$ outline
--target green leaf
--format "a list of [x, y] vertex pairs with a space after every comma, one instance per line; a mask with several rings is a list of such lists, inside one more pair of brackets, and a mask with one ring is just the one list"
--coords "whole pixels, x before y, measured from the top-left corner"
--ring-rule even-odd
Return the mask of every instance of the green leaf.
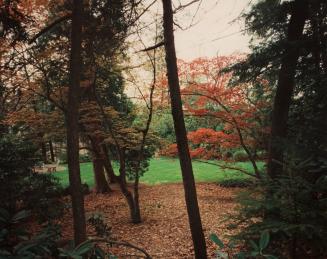
[[97, 247], [99, 246], [95, 247], [95, 253], [99, 258], [104, 259], [106, 254], [105, 255], [105, 251], [99, 247]]
[[249, 241], [249, 242], [252, 247], [255, 251], [259, 251], [260, 250], [257, 244], [252, 240]]
[[239, 252], [241, 253], [236, 254], [236, 258], [239, 259], [245, 259], [246, 257], [245, 258], [245, 253], [243, 252]]
[[278, 259], [278, 257], [271, 255], [263, 255], [265, 258], [270, 259]]
[[265, 249], [268, 245], [269, 244], [270, 236], [268, 231], [265, 231], [261, 234], [259, 242], [259, 246], [261, 250]]
[[209, 239], [210, 237], [211, 242], [212, 241], [222, 249], [223, 247], [224, 249], [224, 245], [223, 243], [218, 237], [216, 234], [210, 234]]
[[258, 255], [259, 255], [259, 251], [254, 251], [249, 254], [254, 257]]
[[21, 210], [23, 211], [20, 211], [13, 216], [11, 221], [14, 223], [17, 223], [22, 220], [25, 219], [31, 215], [30, 211], [25, 210]]
[[8, 222], [10, 219], [10, 215], [8, 211], [2, 208], [0, 208], [0, 221], [4, 223], [8, 223]]
[[92, 240], [88, 240], [82, 243], [78, 246], [75, 248], [74, 253], [76, 253], [78, 255], [83, 255], [87, 253], [91, 250], [93, 249], [94, 245]]

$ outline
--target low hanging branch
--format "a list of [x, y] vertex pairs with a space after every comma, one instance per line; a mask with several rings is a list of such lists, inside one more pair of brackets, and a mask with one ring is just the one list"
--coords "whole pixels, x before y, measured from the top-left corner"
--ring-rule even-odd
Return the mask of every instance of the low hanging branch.
[[29, 44], [31, 44], [35, 42], [39, 37], [46, 33], [59, 24], [63, 22], [71, 19], [72, 18], [72, 14], [70, 13], [54, 21], [46, 27], [44, 28], [40, 31], [32, 38], [29, 40]]
[[193, 160], [201, 163], [203, 163], [213, 165], [220, 167], [222, 169], [229, 169], [238, 171], [242, 173], [258, 179], [258, 176], [250, 173], [247, 171], [241, 168], [237, 167], [230, 166], [226, 165], [222, 165], [212, 162], [203, 160], [195, 159]]
[[165, 42], [163, 41], [160, 42], [154, 45], [143, 49], [137, 52], [145, 52], [153, 50], [158, 48], [162, 46], [164, 46]]
[[123, 246], [132, 248], [144, 254], [144, 255], [146, 259], [150, 259], [152, 258], [145, 250], [134, 245], [125, 241], [118, 241], [102, 238], [100, 239], [91, 239], [92, 242], [97, 243], [106, 243], [112, 245]]

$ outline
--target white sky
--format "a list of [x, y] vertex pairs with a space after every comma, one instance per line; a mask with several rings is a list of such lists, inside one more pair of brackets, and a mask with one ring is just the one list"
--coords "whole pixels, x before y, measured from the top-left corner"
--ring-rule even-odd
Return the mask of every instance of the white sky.
[[[186, 60], [191, 60], [198, 57], [211, 57], [219, 55], [228, 55], [237, 52], [247, 52], [248, 50], [249, 37], [240, 32], [244, 27], [243, 21], [238, 20], [234, 21], [249, 5], [252, 0], [202, 0], [200, 7], [194, 19], [195, 25], [184, 31], [177, 29], [175, 32], [175, 41], [177, 54], [178, 58]], [[186, 9], [182, 14], [175, 16], [175, 20], [187, 27], [196, 11], [198, 7], [198, 3], [196, 3]], [[190, 2], [190, 0], [183, 0], [182, 3]], [[177, 1], [175, 1], [175, 5], [178, 6]]]
[[[189, 61], [199, 57], [211, 57], [248, 52], [249, 37], [240, 32], [244, 29], [244, 24], [242, 20], [236, 20], [244, 10], [249, 7], [251, 0], [200, 0], [200, 2], [196, 3], [177, 13], [174, 17], [174, 21], [187, 30], [182, 30], [175, 26], [175, 41], [177, 58]], [[161, 23], [162, 15], [162, 4], [161, 0], [157, 0], [156, 4], [151, 8], [149, 14], [144, 15], [142, 23], [145, 29], [141, 30], [140, 36], [146, 47], [154, 46], [155, 24], [153, 21], [157, 18]], [[137, 82], [139, 88], [150, 83], [152, 79], [152, 72], [146, 71], [141, 67], [138, 69], [134, 69], [134, 83]], [[135, 64], [140, 64], [142, 59], [139, 55], [133, 55], [139, 50], [145, 47], [139, 44], [141, 39], [134, 35], [133, 42], [134, 42], [130, 63]], [[139, 92], [135, 85], [131, 85], [127, 91], [130, 96], [138, 96]], [[181, 1], [182, 5], [193, 0], [173, 0], [175, 8], [179, 6]], [[143, 52], [142, 56], [147, 58]], [[150, 3], [154, 0], [147, 0]], [[198, 6], [201, 1], [200, 9]], [[193, 26], [189, 26], [192, 22]], [[145, 26], [150, 24], [150, 27]]]

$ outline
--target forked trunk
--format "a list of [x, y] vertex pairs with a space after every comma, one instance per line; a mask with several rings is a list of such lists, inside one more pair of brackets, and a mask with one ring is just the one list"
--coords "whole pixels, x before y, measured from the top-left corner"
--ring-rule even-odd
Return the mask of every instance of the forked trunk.
[[100, 141], [97, 137], [89, 136], [89, 137], [92, 147], [93, 164], [95, 184], [95, 192], [98, 193], [106, 193], [111, 191], [107, 180], [105, 176], [105, 170], [104, 172], [105, 166], [104, 155], [103, 155], [101, 146]]
[[95, 192], [98, 193], [107, 193], [111, 191], [111, 190], [105, 177], [104, 170], [104, 163], [102, 158], [94, 158], [93, 161], [94, 176], [95, 182]]
[[111, 161], [108, 151], [107, 146], [104, 144], [101, 145], [103, 155], [104, 165], [107, 175], [107, 177], [110, 182], [111, 183], [115, 183], [119, 181], [118, 176], [115, 175], [113, 167]]

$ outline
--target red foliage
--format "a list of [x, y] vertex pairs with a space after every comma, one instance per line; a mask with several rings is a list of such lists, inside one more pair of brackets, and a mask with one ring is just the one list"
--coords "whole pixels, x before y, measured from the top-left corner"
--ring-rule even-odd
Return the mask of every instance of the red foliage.
[[[191, 155], [195, 157], [209, 158], [222, 157], [222, 153], [230, 149], [241, 148], [244, 144], [249, 148], [254, 148], [259, 145], [256, 136], [263, 139], [270, 130], [263, 124], [265, 113], [261, 111], [266, 108], [270, 104], [257, 98], [253, 98], [254, 88], [251, 84], [244, 84], [233, 86], [228, 85], [233, 74], [229, 73], [222, 73], [221, 71], [233, 63], [240, 60], [242, 56], [227, 56], [229, 57], [203, 58], [199, 58], [190, 62], [178, 60], [180, 81], [183, 98], [183, 105], [186, 114], [201, 117], [208, 117], [212, 118], [213, 124], [218, 124], [223, 125], [223, 129], [218, 131], [208, 128], [200, 128], [193, 132], [189, 132], [188, 136], [193, 148]], [[167, 95], [160, 95], [162, 107], [170, 105], [163, 100], [168, 100], [167, 82], [162, 79], [159, 84], [159, 89]], [[261, 85], [263, 92], [268, 92], [267, 84], [262, 80]], [[170, 152], [172, 151], [172, 147], [170, 147]]]

